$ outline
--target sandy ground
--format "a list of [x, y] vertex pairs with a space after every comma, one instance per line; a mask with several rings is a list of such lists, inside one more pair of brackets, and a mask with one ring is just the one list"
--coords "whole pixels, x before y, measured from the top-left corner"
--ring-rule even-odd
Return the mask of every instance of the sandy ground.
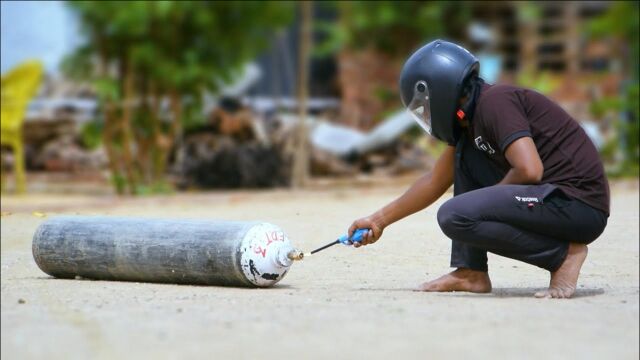
[[307, 251], [331, 240], [344, 231], [353, 218], [369, 213], [404, 190], [402, 185], [381, 188], [189, 194], [133, 199], [81, 195], [2, 197], [1, 240], [1, 359], [48, 359], [181, 358], [248, 359], [270, 358], [399, 359], [412, 358], [573, 359], [638, 359], [639, 314], [638, 186], [636, 181], [612, 187], [612, 216], [604, 234], [591, 247], [574, 300], [534, 300], [533, 293], [547, 285], [548, 272], [508, 259], [490, 255], [490, 272], [494, 287], [493, 294], [479, 295], [461, 293], [439, 294], [410, 292], [414, 285], [448, 271], [449, 242], [440, 231], [434, 218], [438, 204], [387, 229], [380, 243], [360, 250], [337, 246], [294, 266], [276, 288], [254, 289], [54, 279], [39, 271], [31, 256], [31, 239], [35, 229], [44, 219], [33, 214], [34, 210], [47, 214], [97, 214], [159, 217], [264, 220], [281, 226], [296, 245]]

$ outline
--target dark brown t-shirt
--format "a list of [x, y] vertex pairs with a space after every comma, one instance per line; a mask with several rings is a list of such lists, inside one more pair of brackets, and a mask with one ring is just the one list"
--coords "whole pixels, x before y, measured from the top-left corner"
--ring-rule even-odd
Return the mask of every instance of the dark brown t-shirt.
[[568, 195], [609, 214], [609, 188], [602, 163], [595, 147], [580, 125], [558, 105], [535, 91], [507, 85], [485, 85], [479, 97], [472, 120], [472, 133], [475, 146], [486, 153], [497, 165], [506, 171], [511, 167], [504, 156], [505, 149], [515, 140], [527, 136], [533, 139], [544, 167], [544, 173], [541, 183], [550, 183], [557, 186]]

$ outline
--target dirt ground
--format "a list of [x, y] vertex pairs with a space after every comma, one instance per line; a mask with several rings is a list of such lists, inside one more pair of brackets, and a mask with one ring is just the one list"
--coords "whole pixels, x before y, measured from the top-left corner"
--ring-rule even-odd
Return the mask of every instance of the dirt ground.
[[411, 292], [411, 287], [448, 271], [449, 244], [435, 221], [436, 209], [450, 194], [429, 209], [389, 227], [379, 243], [359, 250], [337, 246], [295, 265], [277, 286], [268, 290], [178, 285], [54, 279], [40, 271], [31, 256], [31, 241], [35, 228], [45, 219], [37, 215], [88, 214], [210, 219], [263, 220], [281, 226], [297, 246], [307, 251], [340, 236], [354, 218], [367, 214], [402, 192], [405, 185], [296, 191], [193, 193], [133, 199], [119, 199], [105, 195], [51, 195], [3, 196], [1, 226], [1, 359], [54, 359], [175, 358], [252, 359], [266, 358], [334, 359], [477, 358], [506, 359], [520, 358], [543, 359], [639, 359], [639, 283], [638, 182], [630, 182], [612, 185], [612, 215], [605, 233], [590, 248], [576, 297], [570, 300], [541, 300], [533, 298], [534, 291], [546, 287], [549, 273], [529, 265], [490, 255], [490, 272], [494, 287], [493, 294], [479, 295], [460, 293], [440, 294]]

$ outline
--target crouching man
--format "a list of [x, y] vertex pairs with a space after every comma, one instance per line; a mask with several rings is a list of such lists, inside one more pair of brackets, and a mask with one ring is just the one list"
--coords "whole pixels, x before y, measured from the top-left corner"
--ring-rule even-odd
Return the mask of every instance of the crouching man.
[[587, 256], [587, 246], [603, 232], [609, 215], [609, 188], [602, 164], [595, 147], [577, 122], [556, 104], [536, 91], [505, 85], [488, 85], [478, 76], [479, 62], [470, 52], [455, 44], [437, 39], [416, 51], [406, 62], [400, 76], [401, 100], [417, 122], [426, 132], [449, 145], [437, 161], [432, 171], [420, 178], [401, 196], [369, 216], [354, 221], [349, 230], [350, 235], [357, 228], [370, 229], [357, 247], [374, 243], [380, 238], [385, 227], [432, 204], [453, 184], [455, 195], [438, 209], [437, 220], [442, 230], [452, 241], [451, 264], [456, 270], [437, 279], [421, 284], [418, 289], [424, 291], [450, 291], [491, 292], [491, 282], [488, 274], [487, 251], [543, 268], [550, 272], [550, 284], [548, 290], [537, 293], [535, 297], [568, 298], [574, 294], [581, 267]]

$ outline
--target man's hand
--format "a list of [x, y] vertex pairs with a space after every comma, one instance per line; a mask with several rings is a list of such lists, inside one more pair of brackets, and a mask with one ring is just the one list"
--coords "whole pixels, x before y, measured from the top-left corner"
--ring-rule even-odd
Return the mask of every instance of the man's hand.
[[437, 161], [432, 172], [428, 173], [417, 179], [411, 187], [401, 196], [370, 216], [359, 219], [353, 222], [348, 231], [350, 237], [356, 229], [363, 228], [367, 228], [371, 230], [363, 237], [362, 243], [355, 243], [354, 246], [357, 247], [374, 243], [380, 238], [385, 227], [407, 216], [425, 208], [438, 199], [453, 183], [455, 156], [455, 146], [447, 146]]
[[364, 234], [361, 242], [354, 242], [353, 245], [355, 247], [359, 247], [361, 246], [375, 243], [381, 236], [385, 227], [384, 223], [380, 220], [381, 216], [375, 214], [370, 216], [359, 219], [353, 222], [351, 226], [349, 227], [348, 232], [349, 237], [353, 236], [354, 231], [358, 229], [371, 229], [366, 233]]

